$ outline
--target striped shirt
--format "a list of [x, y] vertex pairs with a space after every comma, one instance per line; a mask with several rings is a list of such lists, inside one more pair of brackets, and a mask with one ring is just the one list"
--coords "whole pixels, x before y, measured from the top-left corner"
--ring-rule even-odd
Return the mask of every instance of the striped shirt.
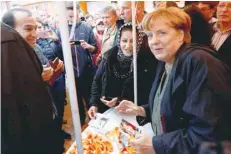
[[218, 26], [218, 21], [214, 26], [213, 28], [215, 32], [212, 38], [212, 46], [218, 51], [221, 46], [225, 41], [231, 33], [231, 28], [230, 28], [227, 30], [223, 32], [221, 32]]

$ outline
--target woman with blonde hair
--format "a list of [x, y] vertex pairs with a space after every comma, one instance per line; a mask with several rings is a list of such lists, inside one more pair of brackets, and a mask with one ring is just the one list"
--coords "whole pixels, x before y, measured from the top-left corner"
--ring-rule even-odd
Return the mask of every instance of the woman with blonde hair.
[[157, 71], [149, 98], [149, 103], [144, 106], [137, 106], [130, 101], [123, 101], [116, 108], [117, 112], [131, 114], [138, 116], [146, 117], [151, 123], [155, 136], [144, 136], [131, 141], [131, 145], [135, 146], [136, 153], [177, 154], [193, 154], [197, 153], [197, 148], [200, 143], [204, 141], [215, 141], [231, 138], [230, 131], [231, 126], [229, 115], [231, 95], [231, 88], [226, 66], [220, 60], [216, 58], [216, 54], [212, 49], [196, 45], [190, 43], [191, 36], [190, 35], [191, 21], [189, 16], [183, 11], [174, 7], [170, 7], [157, 10], [149, 14], [147, 14], [143, 21], [143, 26], [147, 33], [149, 45], [154, 56], [159, 60], [157, 68]]

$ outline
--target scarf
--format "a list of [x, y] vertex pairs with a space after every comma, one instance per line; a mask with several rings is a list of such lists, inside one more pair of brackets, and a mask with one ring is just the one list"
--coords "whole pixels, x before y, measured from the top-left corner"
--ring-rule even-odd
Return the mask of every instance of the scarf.
[[[122, 51], [120, 47], [120, 42], [121, 34], [124, 28], [131, 28], [132, 30], [132, 23], [127, 23], [123, 25], [122, 25], [120, 29], [119, 30], [117, 38], [117, 43], [119, 51], [118, 51], [117, 55], [117, 59], [119, 63], [120, 64], [115, 64], [113, 67], [113, 71], [116, 76], [121, 78], [125, 78], [131, 75], [131, 74], [133, 70], [133, 55], [129, 56], [125, 56]], [[143, 36], [140, 27], [136, 26], [136, 31], [138, 38], [136, 40], [137, 43], [136, 50], [138, 52], [141, 46], [143, 40]], [[118, 73], [119, 72], [121, 73]]]

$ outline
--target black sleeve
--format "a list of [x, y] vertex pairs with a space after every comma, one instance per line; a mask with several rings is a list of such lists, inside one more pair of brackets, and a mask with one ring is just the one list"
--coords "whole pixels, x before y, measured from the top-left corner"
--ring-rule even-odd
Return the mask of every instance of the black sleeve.
[[92, 84], [91, 95], [89, 105], [89, 107], [94, 106], [98, 106], [100, 102], [100, 99], [102, 91], [102, 78], [105, 71], [105, 69], [106, 61], [104, 60], [102, 60], [99, 66], [99, 68], [98, 68], [93, 80]]

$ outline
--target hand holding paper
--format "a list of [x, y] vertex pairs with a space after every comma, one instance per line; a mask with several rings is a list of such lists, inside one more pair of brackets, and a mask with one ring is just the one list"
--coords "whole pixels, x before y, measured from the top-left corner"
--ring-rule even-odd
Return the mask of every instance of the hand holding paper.
[[88, 114], [91, 119], [94, 118], [98, 110], [98, 107], [94, 106], [91, 106], [89, 110], [88, 109]]

